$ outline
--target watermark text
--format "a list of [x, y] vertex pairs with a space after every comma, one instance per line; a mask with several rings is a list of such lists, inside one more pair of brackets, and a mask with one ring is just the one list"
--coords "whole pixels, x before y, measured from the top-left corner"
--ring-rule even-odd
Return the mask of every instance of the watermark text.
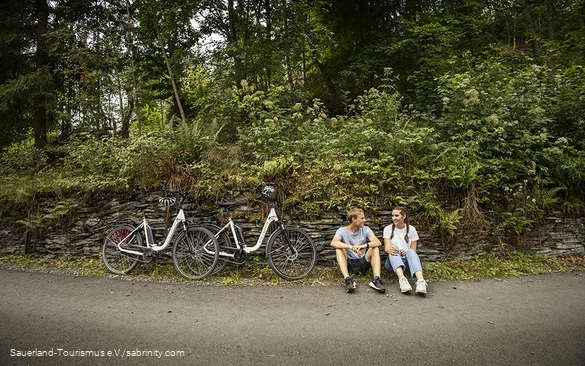
[[53, 348], [41, 349], [37, 348], [25, 350], [21, 349], [10, 349], [10, 356], [13, 357], [128, 357], [151, 357], [155, 358], [176, 357], [185, 357], [185, 351], [177, 350], [142, 349], [138, 348], [124, 349], [120, 348], [110, 349], [68, 349], [55, 347], [57, 348]]

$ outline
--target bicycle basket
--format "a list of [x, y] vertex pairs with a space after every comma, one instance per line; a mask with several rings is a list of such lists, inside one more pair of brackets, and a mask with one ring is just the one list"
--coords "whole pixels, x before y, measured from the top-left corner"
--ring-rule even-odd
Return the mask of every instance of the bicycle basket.
[[172, 206], [175, 204], [176, 200], [174, 197], [159, 197], [159, 203], [161, 206], [168, 207]]
[[277, 194], [278, 196], [275, 186], [271, 183], [267, 183], [263, 189], [262, 190], [262, 197], [268, 202], [275, 202], [277, 199]]

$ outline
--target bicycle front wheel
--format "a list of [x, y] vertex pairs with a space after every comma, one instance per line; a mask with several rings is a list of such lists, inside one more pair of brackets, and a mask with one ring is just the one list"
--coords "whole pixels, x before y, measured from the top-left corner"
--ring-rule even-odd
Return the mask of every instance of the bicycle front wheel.
[[181, 275], [190, 279], [200, 279], [212, 273], [218, 261], [219, 251], [218, 243], [214, 236], [209, 230], [202, 227], [191, 227], [180, 233], [173, 245], [172, 254], [174, 266]]
[[[215, 236], [219, 246], [219, 252], [233, 253], [235, 251], [231, 248], [235, 248], [232, 243], [227, 234], [223, 232], [218, 235], [217, 234], [221, 229], [220, 227], [214, 224], [205, 224], [204, 227], [210, 231]], [[218, 274], [224, 271], [227, 266], [229, 262], [227, 258], [223, 256], [219, 255], [217, 263], [213, 270], [212, 275]]]
[[137, 266], [139, 260], [136, 255], [121, 252], [118, 248], [118, 244], [127, 249], [142, 247], [142, 237], [137, 233], [130, 235], [135, 228], [132, 226], [127, 224], [123, 224], [115, 227], [108, 232], [105, 237], [101, 252], [103, 261], [107, 269], [111, 272], [117, 274], [126, 274]]
[[273, 233], [270, 237], [267, 244], [266, 255], [270, 266], [275, 273], [286, 280], [297, 280], [302, 278], [309, 274], [314, 268], [316, 261], [316, 249], [313, 240], [301, 229], [293, 227], [287, 227], [286, 229], [280, 228]]

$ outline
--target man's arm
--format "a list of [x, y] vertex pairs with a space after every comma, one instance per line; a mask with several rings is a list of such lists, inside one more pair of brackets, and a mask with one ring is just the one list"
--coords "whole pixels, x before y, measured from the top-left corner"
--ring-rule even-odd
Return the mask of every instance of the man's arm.
[[336, 237], [334, 237], [330, 244], [333, 248], [338, 249], [350, 250], [356, 253], [357, 253], [359, 257], [361, 255], [361, 251], [362, 249], [367, 247], [367, 244], [357, 245], [353, 245], [347, 244], [342, 242], [340, 238]]
[[382, 245], [379, 239], [373, 234], [368, 238], [369, 242], [369, 247], [379, 247]]
[[352, 246], [348, 244], [342, 242], [341, 239], [335, 236], [332, 240], [330, 244], [331, 246], [332, 247], [336, 249], [351, 249]]

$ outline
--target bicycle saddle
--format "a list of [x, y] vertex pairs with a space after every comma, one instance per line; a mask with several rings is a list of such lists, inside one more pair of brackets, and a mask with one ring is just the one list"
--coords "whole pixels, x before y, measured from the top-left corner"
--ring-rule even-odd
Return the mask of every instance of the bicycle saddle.
[[224, 201], [220, 202], [217, 202], [217, 205], [222, 208], [226, 208], [231, 206], [235, 203]]

